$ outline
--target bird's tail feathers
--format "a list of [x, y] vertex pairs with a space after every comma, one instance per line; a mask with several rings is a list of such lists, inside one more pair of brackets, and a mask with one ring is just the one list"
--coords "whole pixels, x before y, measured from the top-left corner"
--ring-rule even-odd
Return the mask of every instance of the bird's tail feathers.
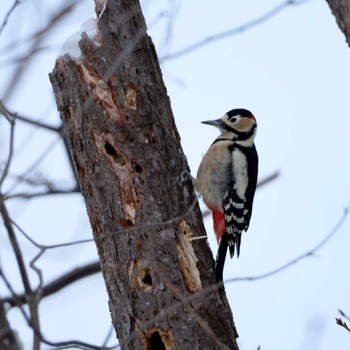
[[216, 281], [220, 283], [223, 279], [223, 273], [226, 256], [227, 252], [228, 244], [228, 236], [225, 232], [221, 239], [219, 244], [215, 265], [215, 271]]
[[233, 258], [236, 250], [237, 254], [237, 258], [239, 258], [240, 253], [241, 237], [241, 233], [234, 232], [236, 233], [231, 233], [227, 235], [228, 237], [227, 236], [228, 245], [230, 253], [230, 257]]

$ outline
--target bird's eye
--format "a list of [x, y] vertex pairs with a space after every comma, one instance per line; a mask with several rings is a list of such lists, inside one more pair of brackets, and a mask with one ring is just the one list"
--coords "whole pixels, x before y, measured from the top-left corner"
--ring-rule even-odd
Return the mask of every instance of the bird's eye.
[[232, 123], [236, 122], [237, 118], [233, 117], [231, 118], [230, 119], [231, 124]]

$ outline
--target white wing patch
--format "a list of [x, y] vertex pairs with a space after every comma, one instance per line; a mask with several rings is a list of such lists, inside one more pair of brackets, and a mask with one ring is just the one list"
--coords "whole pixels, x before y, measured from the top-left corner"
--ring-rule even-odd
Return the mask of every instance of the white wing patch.
[[[240, 150], [236, 149], [234, 149], [232, 153], [233, 167], [234, 176], [235, 182], [234, 189], [237, 194], [241, 199], [245, 200], [245, 193], [248, 185], [247, 166], [247, 161], [246, 157]], [[243, 207], [238, 208], [243, 210]]]

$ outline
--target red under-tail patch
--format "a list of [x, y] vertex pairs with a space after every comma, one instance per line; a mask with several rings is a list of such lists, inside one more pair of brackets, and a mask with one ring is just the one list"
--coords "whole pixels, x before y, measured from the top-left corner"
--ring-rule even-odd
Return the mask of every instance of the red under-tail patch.
[[216, 210], [212, 211], [213, 221], [214, 232], [215, 232], [218, 243], [219, 243], [222, 237], [226, 230], [226, 227], [224, 213], [220, 211], [214, 211]]

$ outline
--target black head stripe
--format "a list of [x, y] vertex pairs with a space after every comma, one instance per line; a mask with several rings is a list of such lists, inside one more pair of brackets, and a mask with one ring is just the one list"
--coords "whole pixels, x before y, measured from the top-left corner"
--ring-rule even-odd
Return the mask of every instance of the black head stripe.
[[230, 117], [238, 115], [241, 115], [243, 117], [251, 118], [253, 114], [248, 110], [241, 108], [237, 108], [239, 109], [234, 109], [227, 112], [227, 115]]

